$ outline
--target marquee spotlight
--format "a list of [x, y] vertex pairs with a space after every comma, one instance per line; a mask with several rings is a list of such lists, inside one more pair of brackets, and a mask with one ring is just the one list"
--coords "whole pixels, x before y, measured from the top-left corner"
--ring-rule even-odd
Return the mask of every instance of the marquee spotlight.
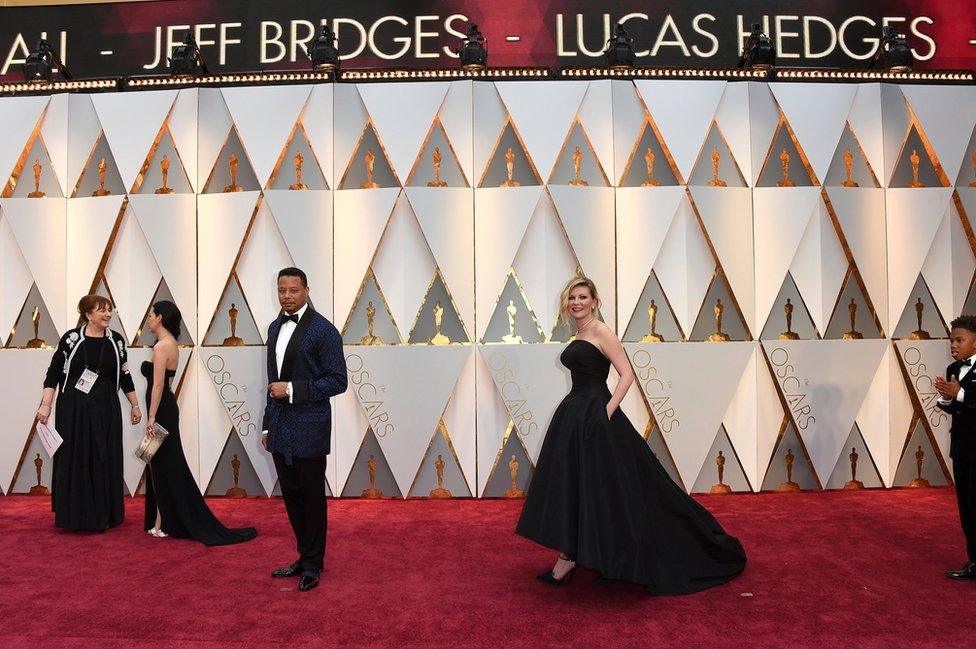
[[168, 59], [170, 75], [176, 77], [195, 77], [209, 74], [208, 70], [195, 39], [192, 33], [186, 35], [182, 44], [174, 49], [172, 56]]
[[621, 23], [617, 23], [615, 27], [614, 33], [607, 42], [604, 54], [607, 60], [608, 67], [612, 70], [629, 70], [634, 68], [636, 60], [636, 54], [633, 46], [634, 38], [630, 37], [628, 33]]
[[478, 29], [476, 24], [470, 23], [468, 28], [467, 35], [460, 43], [458, 50], [456, 52], [459, 56], [462, 69], [468, 71], [484, 71], [487, 67], [487, 62], [488, 54], [486, 46], [487, 39]]
[[738, 68], [748, 67], [755, 70], [769, 70], [775, 68], [776, 51], [771, 39], [762, 32], [760, 23], [753, 23], [751, 27], [752, 31], [745, 43], [737, 65]]
[[872, 60], [870, 67], [874, 67], [875, 63], [880, 59], [883, 63], [883, 67], [891, 72], [911, 72], [914, 56], [905, 36], [896, 32], [893, 27], [886, 25], [882, 29], [882, 38], [878, 52]]
[[23, 66], [25, 81], [32, 84], [51, 83], [53, 79], [53, 70], [57, 69], [65, 79], [70, 80], [72, 78], [49, 42], [44, 39], [39, 39], [35, 51], [28, 54]]
[[323, 26], [321, 35], [310, 44], [307, 49], [307, 54], [312, 64], [313, 69], [317, 71], [339, 71], [340, 63], [339, 53], [335, 45], [337, 38], [329, 25]]

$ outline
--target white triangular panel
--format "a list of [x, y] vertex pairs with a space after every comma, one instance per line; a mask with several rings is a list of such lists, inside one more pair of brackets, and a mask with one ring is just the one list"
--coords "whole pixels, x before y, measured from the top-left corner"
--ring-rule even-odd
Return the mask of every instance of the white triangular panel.
[[358, 88], [364, 104], [375, 125], [379, 139], [388, 154], [397, 176], [404, 179], [408, 176], [416, 158], [419, 154], [425, 137], [446, 96], [450, 86], [447, 81], [417, 84], [390, 83], [360, 84]]
[[[614, 160], [613, 119], [608, 119], [608, 115], [612, 114], [613, 101], [611, 89], [611, 81], [607, 80], [590, 81], [580, 107], [578, 116], [603, 170], [608, 171], [614, 169]], [[610, 178], [616, 178], [612, 173]]]
[[78, 297], [90, 292], [95, 276], [121, 209], [124, 196], [96, 197], [89, 197], [67, 200], [67, 238], [72, 244], [66, 248], [67, 286], [67, 309], [69, 324], [73, 325], [75, 314], [72, 309], [77, 302]]
[[198, 191], [203, 188], [227, 140], [233, 125], [233, 120], [227, 108], [221, 90], [214, 88], [201, 88], [198, 92], [198, 108], [199, 122], [197, 158], [198, 162], [198, 175], [194, 186]]
[[749, 103], [749, 84], [728, 83], [725, 87], [724, 93], [715, 115], [716, 124], [721, 131], [738, 166], [747, 175], [746, 184], [751, 186], [752, 182], [749, 171], [752, 167], [752, 160]]
[[893, 327], [899, 320], [903, 309], [920, 273], [939, 228], [946, 217], [952, 188], [891, 188], [886, 191], [886, 203], [888, 254], [889, 259], [898, 261], [888, 265], [889, 321]]
[[848, 263], [823, 202], [818, 202], [816, 211], [809, 221], [807, 229], [798, 247], [790, 267], [790, 271], [807, 308], [813, 318], [819, 332], [825, 332], [847, 273]]
[[461, 370], [472, 350], [462, 347], [419, 347], [364, 346], [347, 349], [346, 355], [354, 385], [358, 376], [363, 380], [355, 389], [361, 405], [384, 453], [402, 493], [407, 493], [429, 442], [447, 405]]
[[334, 194], [335, 251], [334, 267], [342, 271], [335, 276], [334, 297], [334, 307], [338, 320], [344, 320], [345, 316], [353, 307], [353, 303], [375, 253], [400, 193], [400, 188], [381, 188], [379, 189], [339, 191]]
[[726, 81], [692, 80], [638, 80], [634, 82], [681, 174], [684, 179], [689, 178], [703, 143], [727, 85]]
[[579, 108], [587, 88], [587, 82], [571, 81], [551, 81], [544, 84], [529, 84], [517, 82], [501, 82], [495, 84], [499, 94], [512, 117], [527, 149], [528, 153], [540, 175], [545, 179], [550, 176], [562, 143]]
[[335, 188], [335, 178], [333, 154], [333, 142], [334, 88], [332, 84], [316, 84], [312, 89], [302, 115], [302, 124], [308, 137], [310, 145], [315, 154], [329, 187]]
[[[0, 259], [2, 259], [2, 269], [0, 269], [0, 340], [6, 342], [6, 338], [13, 329], [21, 313], [24, 303], [30, 292], [34, 281], [29, 268], [17, 242], [6, 221], [0, 211]], [[0, 486], [4, 485], [0, 480]]]
[[826, 175], [855, 98], [857, 87], [847, 84], [789, 83], [770, 83], [770, 87], [789, 123], [818, 180], [822, 182]]
[[723, 420], [727, 434], [736, 452], [742, 468], [754, 490], [758, 490], [761, 483], [757, 459], [758, 399], [757, 368], [762, 361], [758, 349], [758, 343], [753, 343], [753, 349]]
[[168, 124], [169, 130], [192, 189], [197, 191], [198, 161], [198, 114], [199, 90], [195, 88], [188, 88], [180, 90], [173, 105]]
[[762, 330], [809, 223], [817, 209], [821, 190], [817, 187], [801, 188], [754, 188], [754, 197], [756, 300], [756, 331]]
[[872, 169], [877, 173], [885, 169], [885, 157], [883, 120], [878, 117], [882, 115], [881, 98], [881, 84], [858, 84], [857, 91], [848, 119], [852, 129]]
[[306, 85], [292, 86], [244, 87], [222, 89], [224, 100], [238, 130], [260, 185], [265, 186], [310, 93], [311, 87]]
[[570, 385], [569, 374], [559, 362], [559, 357], [566, 345], [545, 344], [541, 345], [494, 345], [482, 347], [482, 355], [512, 420], [533, 463], [537, 462], [551, 416], [561, 399], [568, 393]]
[[[504, 436], [512, 420], [505, 403], [492, 377], [492, 369], [487, 365], [488, 358], [498, 345], [480, 345], [476, 360], [477, 428], [477, 439], [478, 495], [482, 494], [492, 473], [496, 459], [500, 456], [503, 446]], [[497, 365], [500, 361], [505, 361], [506, 356], [492, 356]], [[564, 381], [564, 385], [568, 387], [568, 383]]]
[[469, 489], [472, 494], [478, 493], [476, 481], [477, 466], [476, 411], [477, 384], [476, 371], [478, 354], [469, 348], [450, 401], [444, 413], [443, 420], [449, 434], [453, 448], [464, 474]]
[[196, 197], [191, 194], [176, 194], [162, 196], [136, 194], [129, 197], [131, 208], [137, 219], [158, 266], [176, 302], [187, 321], [195, 321], [194, 312], [197, 301], [196, 240]]
[[280, 310], [277, 295], [277, 272], [283, 268], [294, 266], [294, 262], [270, 212], [267, 203], [259, 209], [236, 268], [243, 292], [263, 339], [267, 332], [267, 325], [276, 317]]
[[5, 440], [3, 451], [0, 455], [0, 486], [4, 493], [9, 493], [13, 478], [32, 427], [36, 413], [40, 384], [53, 355], [54, 350], [29, 350], [11, 349], [4, 350], [0, 362], [0, 393], [4, 394], [5, 412], [4, 416], [0, 421], [0, 439]]
[[887, 240], [878, 232], [886, 232], [885, 199], [885, 190], [880, 188], [829, 188], [827, 191], [834, 211], [874, 307], [884, 329], [888, 330]]
[[645, 122], [647, 112], [632, 82], [628, 81], [611, 80], [611, 89], [613, 104], [612, 110], [613, 116], [612, 122], [614, 147], [614, 166], [606, 167], [605, 171], [613, 170], [612, 179], [613, 184], [617, 184], [620, 180], [635, 149], [638, 145], [638, 140]]
[[[474, 82], [472, 91], [473, 107], [471, 113], [478, 128], [473, 128], [473, 140], [474, 172], [470, 179], [470, 184], [475, 187], [480, 183], [481, 175], [485, 173], [489, 165], [497, 147], [508, 118], [508, 112], [494, 84], [488, 83]], [[472, 122], [470, 116], [467, 121]]]
[[[67, 98], [71, 124], [66, 136], [67, 158], [67, 172], [66, 177], [73, 180], [64, 182], [67, 185], [78, 179], [90, 161], [90, 157], [99, 137], [102, 132], [102, 128], [89, 95], [70, 94]], [[70, 196], [71, 190], [64, 193]]]
[[414, 212], [435, 260], [468, 328], [474, 324], [474, 256], [473, 207], [471, 190], [463, 188], [439, 188], [407, 187], [406, 192]]
[[962, 313], [976, 269], [976, 260], [956, 208], [953, 204], [947, 211], [935, 236], [922, 270], [922, 274], [931, 293], [942, 314], [948, 319]]
[[791, 410], [793, 420], [801, 436], [818, 475], [829, 476], [841, 452], [864, 402], [888, 345], [888, 340], [879, 339], [858, 341], [836, 340], [773, 341], [764, 345], [781, 389]]
[[617, 188], [616, 194], [617, 240], [617, 260], [618, 320], [622, 323], [629, 321], [677, 213], [684, 196], [684, 188], [679, 186], [650, 188]]
[[[780, 112], [768, 84], [756, 82], [749, 82], [749, 117], [751, 157], [751, 176], [750, 185], [755, 186], [762, 171], [766, 157], [780, 120]], [[745, 173], [746, 167], [741, 167]], [[733, 86], [738, 84], [729, 84]]]
[[[328, 463], [334, 465], [336, 469], [338, 492], [341, 493], [345, 486], [359, 451], [363, 443], [364, 435], [369, 427], [368, 421], [354, 389], [349, 389], [333, 399], [333, 432], [335, 443]], [[359, 347], [346, 347], [347, 355]]]
[[92, 101], [126, 189], [132, 187], [157, 135], [177, 96], [178, 90], [160, 90], [134, 93], [103, 93], [91, 95]]
[[177, 373], [173, 380], [173, 385], [180, 410], [180, 434], [182, 445], [188, 466], [196, 481], [199, 481], [199, 441], [200, 433], [198, 404], [199, 398], [199, 380], [200, 372], [196, 357], [192, 349], [184, 349], [180, 348], [180, 362], [177, 369]]
[[66, 273], [66, 220], [65, 215], [66, 201], [57, 199], [5, 199], [0, 202], [0, 209], [12, 232], [42, 296], [59, 331], [69, 326], [66, 305], [65, 277]]
[[131, 206], [125, 213], [108, 262], [105, 269], [105, 276], [124, 330], [132, 335], [141, 325], [162, 277], [150, 247]]
[[32, 133], [43, 115], [49, 101], [49, 97], [44, 96], [0, 100], [0, 138], [5, 144], [0, 150], [0, 181], [5, 184], [8, 178], [14, 170], [18, 160], [30, 140]]
[[452, 82], [438, 114], [448, 139], [455, 153], [456, 157], [467, 180], [471, 184], [476, 183], [473, 153], [473, 125], [472, 121], [473, 101], [473, 82], [469, 81]]
[[41, 127], [41, 133], [50, 158], [51, 164], [61, 187], [62, 192], [66, 197], [69, 193], [68, 162], [68, 152], [69, 140], [68, 136], [69, 108], [69, 101], [67, 93], [51, 96]]
[[[921, 407], [929, 427], [932, 431], [944, 457], [948, 459], [950, 437], [951, 417], [936, 406], [940, 396], [934, 386], [935, 378], [944, 377], [947, 367], [953, 361], [948, 352], [948, 346], [944, 340], [899, 340], [894, 343], [897, 348], [908, 377], [909, 387]], [[893, 477], [897, 464], [897, 456], [890, 471]], [[909, 428], [904, 428], [900, 433], [904, 436]]]
[[960, 85], [905, 85], [900, 87], [921, 125], [922, 129], [933, 148], [937, 158], [948, 176], [950, 184], [954, 184], [962, 164], [970, 138], [976, 126], [976, 88]]
[[892, 84], [881, 84], [882, 119], [880, 120], [883, 132], [884, 150], [884, 176], [881, 182], [883, 186], [887, 186], [891, 178], [899, 157], [903, 144], [911, 126], [911, 118], [909, 114], [908, 105], [900, 86]]
[[[756, 348], [755, 342], [724, 344], [695, 343], [652, 344], [626, 343], [625, 348], [638, 375], [637, 382], [644, 395], [685, 485], [692, 485], [700, 472], [713, 441], [712, 431], [719, 430]], [[701, 371], [707, 365], [709, 371]]]
[[890, 388], [891, 370], [890, 364], [897, 363], [892, 346], [886, 346], [884, 355], [859, 412], [856, 417], [856, 422], [863, 439], [869, 450], [880, 475], [885, 483], [891, 469], [889, 462], [889, 447], [891, 443], [890, 408], [891, 392]]
[[[205, 384], [212, 384], [212, 379], [208, 372], [203, 354], [198, 354], [194, 361], [196, 374], [199, 378], [197, 394], [197, 409], [199, 432], [197, 443], [198, 449], [198, 472], [196, 476], [201, 492], [205, 491], [212, 478], [218, 462], [229, 437], [233, 430], [230, 418], [218, 392], [207, 388]], [[217, 361], [214, 366], [220, 368], [221, 364]]]
[[677, 212], [654, 266], [657, 276], [683, 331], [690, 332], [696, 320], [716, 269], [716, 265], [690, 204], [684, 197], [679, 204]]

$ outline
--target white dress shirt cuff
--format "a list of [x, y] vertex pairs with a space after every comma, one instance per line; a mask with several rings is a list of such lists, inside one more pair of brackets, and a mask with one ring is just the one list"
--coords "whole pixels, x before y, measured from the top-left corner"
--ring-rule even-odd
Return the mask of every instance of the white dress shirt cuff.
[[956, 396], [956, 400], [961, 403], [964, 402], [964, 398], [965, 392], [964, 388], [960, 388]]
[[293, 387], [291, 382], [288, 382], [286, 388], [286, 393], [288, 397], [288, 400], [289, 404], [293, 404]]

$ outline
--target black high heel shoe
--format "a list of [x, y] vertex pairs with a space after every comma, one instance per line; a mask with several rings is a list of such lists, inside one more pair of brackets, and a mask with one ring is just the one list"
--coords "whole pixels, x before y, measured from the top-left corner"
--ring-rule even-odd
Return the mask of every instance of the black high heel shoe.
[[559, 554], [559, 558], [565, 561], [574, 561], [574, 565], [561, 579], [557, 579], [551, 570], [540, 574], [537, 576], [537, 580], [552, 586], [560, 586], [571, 581], [577, 569], [578, 565], [576, 565], [574, 559], [563, 554]]

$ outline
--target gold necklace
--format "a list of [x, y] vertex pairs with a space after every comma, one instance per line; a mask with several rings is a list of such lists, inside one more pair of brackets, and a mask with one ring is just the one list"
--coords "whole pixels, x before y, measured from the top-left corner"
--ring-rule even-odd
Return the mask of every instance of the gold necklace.
[[581, 332], [593, 321], [594, 317], [594, 316], [590, 315], [592, 316], [582, 325], [578, 325], [577, 328], [577, 333]]

